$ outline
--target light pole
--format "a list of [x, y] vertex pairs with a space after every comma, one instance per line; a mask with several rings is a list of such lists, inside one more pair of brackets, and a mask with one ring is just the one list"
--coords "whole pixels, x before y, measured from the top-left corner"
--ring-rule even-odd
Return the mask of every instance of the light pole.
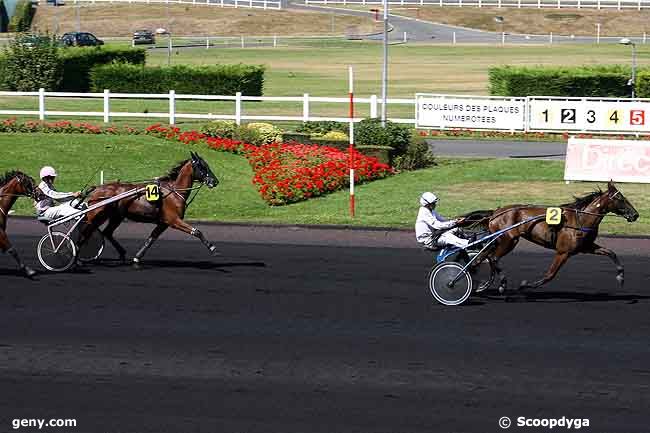
[[495, 22], [499, 24], [500, 24], [501, 32], [501, 36], [502, 44], [506, 43], [505, 42], [504, 22], [505, 21], [503, 17], [501, 16], [495, 16], [494, 19]]
[[168, 41], [168, 48], [167, 65], [170, 66], [171, 62], [172, 47], [171, 32], [166, 29], [162, 28], [159, 28], [154, 32], [158, 35], [167, 35]]
[[632, 98], [635, 98], [635, 90], [636, 68], [636, 44], [628, 38], [622, 38], [619, 42], [619, 44], [626, 45], [632, 45], [632, 74], [631, 79], [627, 82], [631, 87], [631, 94]]
[[388, 54], [388, 0], [383, 0], [383, 52], [382, 77], [382, 102], [381, 121], [382, 127], [386, 127], [387, 95], [387, 84]]

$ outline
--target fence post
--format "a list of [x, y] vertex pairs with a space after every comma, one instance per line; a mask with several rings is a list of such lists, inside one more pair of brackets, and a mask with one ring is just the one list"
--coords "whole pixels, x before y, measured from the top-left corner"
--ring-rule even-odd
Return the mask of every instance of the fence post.
[[235, 120], [237, 125], [241, 125], [241, 96], [242, 96], [241, 92], [236, 92], [236, 96], [235, 115]]
[[554, 33], [550, 32], [549, 37], [549, 43], [552, 44], [553, 42], [553, 34]]
[[169, 94], [169, 122], [170, 126], [175, 124], [175, 91], [170, 89]]
[[45, 89], [43, 88], [39, 88], [38, 94], [39, 102], [39, 120], [44, 120], [45, 118]]
[[274, 35], [273, 40], [273, 46], [274, 48], [277, 47], [277, 35]]
[[241, 48], [245, 48], [244, 37], [242, 34], [241, 39]]
[[110, 121], [110, 90], [106, 89], [104, 89], [103, 101], [104, 113], [104, 123], [109, 123]]
[[209, 37], [206, 36], [206, 49], [209, 49]]
[[370, 118], [377, 118], [378, 106], [377, 99], [377, 95], [371, 95], [370, 98]]
[[452, 43], [455, 44], [456, 44], [456, 34], [455, 30], [452, 34]]
[[308, 122], [309, 120], [309, 114], [310, 110], [309, 103], [309, 94], [304, 92], [303, 97], [303, 122]]

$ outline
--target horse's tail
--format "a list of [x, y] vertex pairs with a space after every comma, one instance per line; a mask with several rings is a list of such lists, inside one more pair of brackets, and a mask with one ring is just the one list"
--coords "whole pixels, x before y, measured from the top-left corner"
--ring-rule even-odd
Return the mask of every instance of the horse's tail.
[[463, 226], [463, 228], [466, 228], [470, 230], [475, 230], [480, 229], [487, 230], [490, 220], [494, 213], [494, 210], [476, 210], [460, 216], [465, 219]]

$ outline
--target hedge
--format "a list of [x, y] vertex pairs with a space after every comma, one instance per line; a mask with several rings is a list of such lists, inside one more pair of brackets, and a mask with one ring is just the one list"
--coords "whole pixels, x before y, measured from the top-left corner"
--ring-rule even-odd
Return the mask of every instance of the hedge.
[[63, 62], [63, 79], [60, 86], [60, 90], [72, 92], [88, 92], [91, 88], [90, 73], [92, 68], [101, 65], [107, 64], [113, 62], [121, 62], [136, 65], [144, 65], [146, 57], [146, 53], [144, 49], [138, 48], [120, 48], [101, 46], [103, 47], [72, 47], [61, 50]]
[[264, 74], [265, 68], [261, 66], [243, 65], [244, 64], [232, 65], [197, 66], [178, 65], [169, 67], [141, 67], [132, 65], [115, 63], [94, 68], [91, 73], [92, 91], [100, 91], [106, 88], [116, 92], [133, 93], [166, 93], [170, 90], [174, 90], [180, 94], [205, 94], [234, 95], [237, 91], [247, 96], [261, 96], [263, 92]]
[[10, 20], [8, 24], [8, 31], [17, 33], [22, 32], [26, 32], [30, 30], [31, 25], [35, 12], [35, 8], [33, 8], [31, 0], [19, 0], [16, 5], [14, 16]]
[[631, 75], [630, 67], [616, 65], [608, 66], [588, 66], [568, 68], [524, 67], [503, 66], [490, 68], [488, 72], [489, 76], [489, 91], [491, 95], [504, 96], [555, 96], [578, 97], [629, 97], [630, 89], [627, 83]]
[[8, 15], [3, 0], [0, 0], [0, 33], [3, 33], [7, 31], [8, 21]]
[[642, 71], [637, 74], [636, 79], [636, 96], [640, 98], [650, 98], [650, 71]]

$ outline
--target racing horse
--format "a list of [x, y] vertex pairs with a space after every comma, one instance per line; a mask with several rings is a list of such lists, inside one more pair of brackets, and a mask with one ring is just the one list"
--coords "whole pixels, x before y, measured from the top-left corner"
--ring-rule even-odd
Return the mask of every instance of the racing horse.
[[[500, 292], [506, 288], [507, 279], [498, 265], [499, 259], [511, 252], [521, 238], [546, 248], [555, 250], [556, 254], [549, 268], [542, 278], [531, 283], [525, 280], [521, 282], [519, 289], [536, 288], [552, 280], [570, 257], [579, 253], [600, 255], [609, 257], [616, 265], [617, 273], [616, 279], [621, 287], [624, 282], [624, 267], [614, 252], [595, 243], [599, 226], [605, 215], [610, 213], [623, 217], [629, 222], [637, 221], [639, 213], [617, 188], [611, 180], [605, 191], [599, 189], [576, 199], [572, 202], [559, 206], [562, 211], [561, 222], [556, 226], [548, 225], [544, 219], [538, 218], [528, 223], [507, 231], [497, 239], [495, 247], [491, 255], [496, 264], [496, 269], [500, 277]], [[528, 219], [537, 217], [546, 213], [547, 207], [534, 205], [509, 205], [495, 210], [485, 221], [490, 232], [494, 233]]]
[[21, 272], [26, 276], [32, 278], [37, 272], [23, 263], [16, 250], [12, 245], [7, 237], [6, 230], [7, 222], [9, 211], [20, 196], [33, 197], [35, 189], [34, 180], [29, 176], [19, 171], [11, 171], [0, 177], [0, 250], [12, 256], [18, 265]]
[[[183, 219], [191, 192], [197, 188], [193, 187], [194, 182], [200, 182], [199, 188], [204, 184], [211, 188], [215, 187], [219, 182], [205, 160], [196, 153], [191, 152], [191, 158], [180, 162], [168, 172], [168, 174], [155, 180], [160, 192], [160, 198], [152, 202], [145, 197], [145, 192], [118, 201], [88, 212], [86, 226], [82, 233], [82, 239], [86, 239], [93, 230], [98, 230], [101, 225], [108, 221], [102, 233], [118, 252], [122, 263], [126, 261], [126, 250], [115, 240], [113, 233], [125, 218], [138, 222], [152, 223], [157, 225], [133, 259], [134, 266], [138, 267], [145, 253], [162, 233], [169, 227], [176, 229], [196, 237], [206, 246], [212, 255], [218, 255], [216, 247], [207, 240], [200, 230], [186, 223]], [[89, 206], [121, 193], [137, 188], [146, 189], [146, 183], [125, 183], [119, 181], [98, 186], [92, 189], [87, 199]]]

